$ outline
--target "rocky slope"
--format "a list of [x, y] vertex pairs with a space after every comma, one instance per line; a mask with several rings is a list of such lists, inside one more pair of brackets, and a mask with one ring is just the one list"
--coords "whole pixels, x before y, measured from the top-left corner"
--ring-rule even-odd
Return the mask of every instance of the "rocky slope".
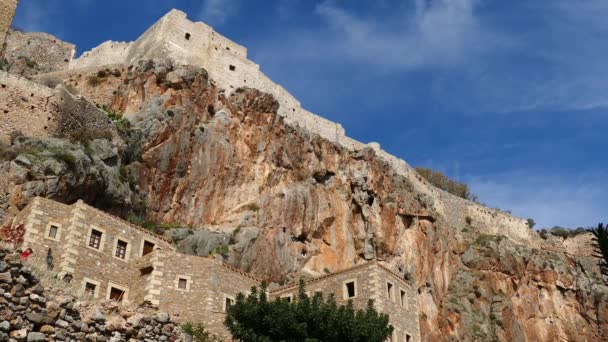
[[[71, 295], [67, 284], [55, 279], [56, 287], [45, 287], [30, 265], [24, 265], [19, 260], [19, 255], [5, 249], [0, 249], [0, 327], [0, 341], [26, 341], [30, 342], [47, 341], [108, 341], [112, 342], [129, 341], [183, 341], [181, 329], [166, 313], [158, 313], [145, 307], [137, 308], [122, 307], [112, 301], [92, 303], [80, 300]], [[52, 273], [44, 270], [47, 282], [51, 281]]]
[[[239, 89], [229, 96], [214, 86], [204, 70], [194, 67], [174, 67], [167, 60], [141, 64], [121, 74], [118, 88], [98, 100], [127, 116], [132, 126], [120, 163], [136, 183], [129, 185], [128, 202], [110, 193], [109, 200], [117, 202], [117, 207], [141, 210], [149, 219], [197, 228], [203, 226], [217, 234], [211, 240], [208, 233], [184, 230], [172, 232], [185, 250], [198, 254], [218, 251], [232, 263], [259, 276], [279, 282], [300, 273], [318, 274], [341, 269], [369, 259], [381, 259], [394, 266], [395, 270], [414, 279], [419, 294], [421, 331], [424, 341], [470, 340], [559, 340], [596, 341], [608, 330], [606, 293], [608, 289], [603, 285], [593, 258], [568, 254], [560, 242], [549, 244], [528, 231], [509, 231], [509, 225], [483, 221], [463, 207], [455, 220], [446, 203], [430, 195], [436, 191], [415, 178], [407, 177], [371, 147], [351, 150], [301, 128], [288, 125], [276, 112], [279, 104], [270, 96], [253, 89]], [[39, 178], [23, 180], [21, 187], [5, 185], [9, 197], [30, 196], [23, 190]], [[76, 88], [84, 97], [95, 92], [95, 87], [81, 82]], [[14, 174], [13, 167], [21, 167], [13, 160], [3, 166], [7, 174]], [[493, 218], [498, 214], [471, 205]], [[580, 254], [577, 248], [569, 248], [569, 253]]]

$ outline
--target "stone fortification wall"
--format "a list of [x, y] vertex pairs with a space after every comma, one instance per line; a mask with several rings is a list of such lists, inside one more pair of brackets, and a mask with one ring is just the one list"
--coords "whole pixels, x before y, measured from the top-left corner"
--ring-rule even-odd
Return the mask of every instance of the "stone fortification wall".
[[0, 56], [2, 55], [6, 36], [10, 29], [15, 12], [18, 4], [18, 0], [0, 0]]
[[[358, 309], [365, 309], [369, 299], [373, 299], [376, 309], [381, 312], [389, 314], [391, 323], [395, 329], [392, 337], [394, 341], [420, 341], [417, 294], [414, 288], [400, 277], [383, 266], [378, 262], [369, 262], [349, 269], [310, 280], [305, 283], [306, 290], [311, 297], [317, 292], [321, 292], [325, 299], [332, 293], [339, 305], [344, 305], [348, 300], [352, 300], [354, 307]], [[298, 285], [291, 285], [270, 291], [270, 298], [281, 298], [290, 297], [295, 300], [298, 294]], [[349, 298], [346, 283], [354, 283], [355, 296]], [[405, 336], [410, 336], [409, 340]]]
[[70, 61], [75, 53], [75, 45], [60, 40], [46, 33], [36, 32], [22, 32], [14, 30], [10, 30], [6, 38], [6, 48], [4, 53], [5, 57], [9, 63], [15, 63], [21, 58], [25, 58], [32, 69], [39, 73], [43, 73], [67, 69]]
[[115, 127], [105, 114], [86, 99], [72, 94], [64, 87], [60, 85], [53, 89], [21, 77], [0, 71], [0, 142], [6, 143], [10, 142], [10, 134], [14, 131], [20, 131], [27, 136], [45, 137], [54, 136], [66, 136], [74, 130], [83, 127], [87, 127], [93, 129], [110, 131], [116, 138], [117, 134]]
[[126, 63], [129, 52], [131, 47], [131, 43], [125, 42], [107, 41], [89, 51], [85, 52], [77, 59], [71, 59], [68, 68], [71, 69], [78, 69], [114, 64], [121, 64]]
[[42, 137], [49, 136], [52, 131], [56, 128], [56, 123], [54, 119], [56, 108], [53, 90], [24, 78], [13, 75], [0, 71], [0, 142], [8, 143], [10, 140], [9, 136], [11, 132], [18, 130], [22, 131], [25, 135]]

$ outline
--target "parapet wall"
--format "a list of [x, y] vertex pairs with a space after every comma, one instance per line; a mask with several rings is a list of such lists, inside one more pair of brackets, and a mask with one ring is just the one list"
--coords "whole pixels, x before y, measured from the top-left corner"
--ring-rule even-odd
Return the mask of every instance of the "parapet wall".
[[84, 53], [79, 59], [71, 59], [68, 68], [71, 69], [79, 69], [97, 66], [116, 64], [125, 64], [131, 47], [131, 43], [125, 42], [106, 41], [93, 49]]
[[18, 4], [18, 0], [0, 0], [0, 56], [2, 55], [6, 36], [11, 26], [13, 18], [15, 14], [16, 8]]

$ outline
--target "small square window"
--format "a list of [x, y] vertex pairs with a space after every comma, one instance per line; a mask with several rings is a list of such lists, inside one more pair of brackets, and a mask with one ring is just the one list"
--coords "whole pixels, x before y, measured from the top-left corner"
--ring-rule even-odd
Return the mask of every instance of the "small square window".
[[53, 238], [53, 239], [57, 237], [58, 227], [54, 225], [51, 225], [49, 229], [49, 232], [48, 237]]
[[190, 39], [191, 35], [190, 33], [186, 33], [185, 35], [185, 39], [188, 40]]
[[153, 252], [154, 250], [155, 244], [149, 241], [145, 240], [144, 241], [142, 253], [142, 256], [144, 256]]
[[187, 279], [183, 278], [179, 278], [178, 281], [178, 289], [183, 289], [183, 290], [187, 289]]
[[92, 296], [94, 296], [96, 288], [96, 285], [88, 282], [86, 282], [85, 285], [85, 294]]
[[91, 235], [89, 241], [89, 247], [96, 248], [94, 249], [99, 249], [100, 247], [101, 240], [102, 236], [102, 232], [101, 232], [94, 229], [91, 231]]
[[236, 67], [233, 65], [229, 65], [229, 70], [231, 71], [235, 71]]
[[114, 287], [111, 287], [109, 297], [109, 299], [115, 301], [122, 302], [125, 294], [125, 291], [122, 290]]
[[124, 241], [118, 239], [115, 254], [115, 256], [121, 259], [125, 259], [126, 256], [126, 252], [128, 243]]

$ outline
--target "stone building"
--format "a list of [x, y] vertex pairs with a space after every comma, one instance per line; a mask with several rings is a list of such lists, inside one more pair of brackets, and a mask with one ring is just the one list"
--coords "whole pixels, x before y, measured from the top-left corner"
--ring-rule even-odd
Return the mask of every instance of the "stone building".
[[[53, 257], [53, 269], [59, 277], [68, 280], [93, 298], [107, 299], [136, 304], [147, 302], [177, 317], [179, 321], [203, 322], [210, 332], [228, 339], [229, 335], [223, 324], [226, 311], [239, 293], [246, 293], [254, 286], [259, 286], [261, 281], [250, 275], [213, 259], [181, 254], [164, 238], [85, 204], [81, 201], [68, 205], [37, 197], [14, 218], [13, 224], [25, 224], [25, 231], [23, 248], [31, 247], [34, 252], [33, 259], [44, 263], [49, 249]], [[307, 281], [307, 289], [312, 293], [321, 292], [325, 295], [333, 293], [340, 304], [352, 299], [354, 307], [362, 309], [366, 307], [368, 299], [373, 299], [377, 310], [389, 314], [391, 323], [395, 328], [391, 341], [419, 341], [418, 312], [417, 296], [412, 286], [397, 274], [384, 267], [378, 262], [368, 262], [346, 270]], [[297, 285], [289, 285], [270, 291], [269, 296], [273, 298], [296, 298]]]
[[[326, 298], [329, 294], [333, 294], [338, 304], [346, 304], [347, 301], [352, 300], [354, 307], [360, 309], [364, 309], [369, 299], [373, 299], [377, 311], [389, 314], [390, 322], [394, 328], [393, 334], [390, 339], [391, 342], [411, 342], [420, 340], [420, 336], [418, 320], [418, 308], [417, 295], [415, 289], [399, 275], [385, 267], [378, 262], [374, 261], [355, 266], [351, 268], [310, 280], [305, 283], [307, 293], [311, 296], [318, 292]], [[270, 298], [287, 298], [291, 300], [297, 298], [298, 290], [298, 285], [290, 285], [270, 291]]]
[[19, 0], [0, 0], [0, 56], [3, 54], [5, 38], [11, 26], [12, 22]]

